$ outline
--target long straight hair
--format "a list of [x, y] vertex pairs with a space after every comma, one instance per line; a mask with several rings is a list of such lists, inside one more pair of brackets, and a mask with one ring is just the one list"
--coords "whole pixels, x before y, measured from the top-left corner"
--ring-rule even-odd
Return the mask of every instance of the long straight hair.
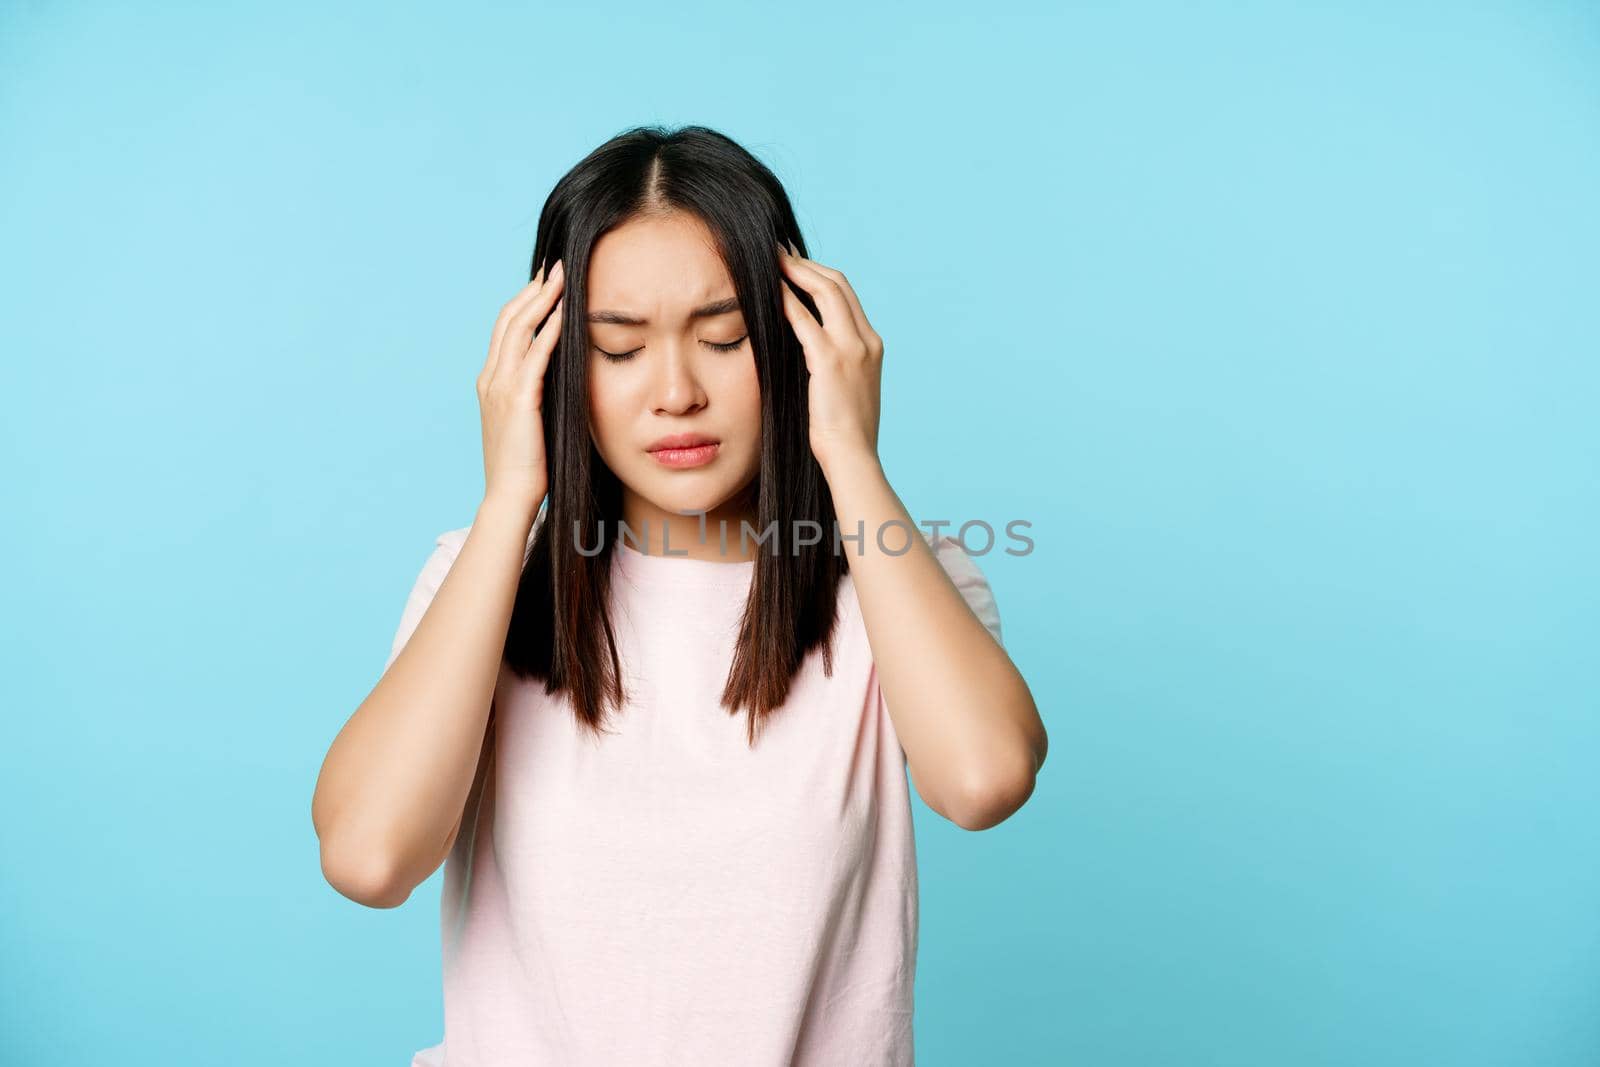
[[[772, 532], [769, 552], [758, 547], [752, 581], [721, 703], [731, 716], [748, 711], [747, 744], [754, 746], [761, 724], [785, 702], [794, 675], [810, 651], [821, 646], [825, 672], [831, 675], [839, 582], [848, 569], [843, 553], [834, 551], [835, 511], [830, 491], [809, 445], [807, 380], [803, 350], [784, 313], [777, 245], [790, 241], [804, 254], [806, 248], [787, 196], [777, 177], [740, 144], [704, 126], [642, 126], [625, 131], [595, 149], [559, 180], [541, 211], [529, 276], [561, 259], [565, 271], [562, 329], [546, 373], [543, 414], [549, 491], [533, 536], [508, 629], [504, 662], [519, 678], [543, 678], [547, 694], [566, 693], [580, 726], [603, 735], [608, 708], [622, 709], [625, 696], [615, 634], [607, 611], [615, 537], [622, 518], [622, 485], [594, 449], [589, 420], [587, 277], [593, 245], [602, 235], [632, 218], [685, 212], [705, 223], [733, 282], [749, 335], [761, 396], [761, 463], [754, 487], [757, 532]], [[822, 535], [820, 544], [805, 544], [796, 534], [801, 527]], [[795, 290], [809, 311], [816, 307], [807, 294]]]

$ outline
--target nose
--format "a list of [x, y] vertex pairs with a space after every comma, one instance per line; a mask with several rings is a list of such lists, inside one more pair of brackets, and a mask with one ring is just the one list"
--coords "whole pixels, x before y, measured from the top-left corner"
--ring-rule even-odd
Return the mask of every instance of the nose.
[[663, 415], [681, 415], [692, 414], [705, 406], [706, 397], [694, 366], [693, 342], [679, 338], [666, 342], [662, 359], [656, 361], [656, 378], [652, 385], [655, 413]]

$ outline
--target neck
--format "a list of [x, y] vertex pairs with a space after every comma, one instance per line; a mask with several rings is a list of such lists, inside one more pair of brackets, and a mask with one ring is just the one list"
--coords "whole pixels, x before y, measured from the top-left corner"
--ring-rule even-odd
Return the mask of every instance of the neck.
[[627, 532], [619, 528], [608, 532], [623, 539], [627, 545], [647, 554], [725, 562], [744, 562], [754, 559], [758, 549], [752, 538], [746, 538], [742, 546], [740, 535], [743, 522], [756, 531], [755, 490], [753, 481], [747, 489], [713, 508], [681, 514], [658, 506], [624, 487], [622, 520], [628, 527]]

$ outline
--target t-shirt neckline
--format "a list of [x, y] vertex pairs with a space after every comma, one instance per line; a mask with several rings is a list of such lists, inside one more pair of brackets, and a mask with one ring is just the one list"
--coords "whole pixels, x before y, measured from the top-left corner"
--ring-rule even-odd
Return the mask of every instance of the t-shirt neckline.
[[636, 583], [643, 582], [660, 584], [717, 585], [748, 587], [754, 572], [755, 560], [717, 560], [647, 553], [631, 546], [622, 538], [615, 542], [614, 557], [621, 573]]

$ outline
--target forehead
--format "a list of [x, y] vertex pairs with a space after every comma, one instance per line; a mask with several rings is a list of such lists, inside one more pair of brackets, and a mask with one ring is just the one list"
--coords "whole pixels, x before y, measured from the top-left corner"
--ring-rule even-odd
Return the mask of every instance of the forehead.
[[677, 213], [667, 216], [633, 219], [603, 234], [591, 252], [587, 281], [589, 309], [625, 310], [649, 314], [674, 309], [684, 309], [734, 294], [733, 282], [717, 251], [714, 238], [702, 221], [691, 215]]

